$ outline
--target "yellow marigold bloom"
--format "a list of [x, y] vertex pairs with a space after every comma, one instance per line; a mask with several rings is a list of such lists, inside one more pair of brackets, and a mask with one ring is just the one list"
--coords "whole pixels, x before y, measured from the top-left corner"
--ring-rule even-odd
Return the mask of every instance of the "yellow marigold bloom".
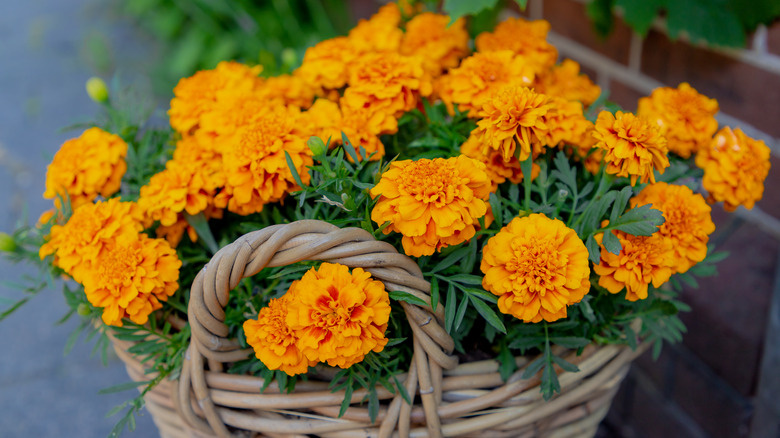
[[554, 321], [567, 317], [567, 306], [581, 301], [590, 290], [588, 252], [584, 244], [575, 231], [569, 228], [560, 220], [547, 218], [544, 214], [532, 214], [525, 217], [514, 219], [489, 241], [483, 250], [483, 256], [480, 268], [484, 275], [482, 283], [485, 289], [498, 296], [498, 307], [501, 312], [512, 315], [526, 322]]
[[298, 75], [281, 75], [267, 78], [259, 91], [263, 98], [266, 102], [270, 101], [279, 100], [284, 105], [288, 105], [295, 106], [299, 108], [307, 108], [311, 106], [315, 96], [315, 88]]
[[326, 362], [330, 365], [346, 368], [360, 361], [371, 351], [381, 352], [388, 341], [385, 334], [390, 314], [390, 300], [383, 283], [372, 278], [371, 274], [358, 267], [350, 273], [348, 267], [340, 264], [323, 263], [318, 269], [312, 268], [289, 287], [286, 322], [297, 338], [297, 346], [308, 359], [315, 362]]
[[46, 179], [46, 189], [42, 197], [55, 200], [55, 205], [60, 207], [58, 197], [69, 198], [72, 209], [91, 202], [99, 195], [106, 198], [117, 192], [120, 187], [121, 179], [127, 168], [125, 160], [127, 152], [127, 145], [122, 139], [99, 128], [95, 127], [86, 130], [77, 138], [68, 140], [61, 146], [47, 170]]
[[306, 144], [309, 132], [296, 108], [278, 108], [251, 124], [241, 128], [236, 135], [236, 141], [223, 150], [223, 169], [226, 176], [225, 193], [227, 197], [227, 207], [230, 211], [244, 215], [260, 212], [265, 204], [281, 200], [285, 194], [298, 188], [294, 178], [287, 164], [285, 152], [289, 154], [303, 183], [308, 183], [309, 176], [307, 167], [313, 164], [310, 151]]
[[83, 277], [81, 272], [89, 267], [108, 243], [122, 243], [129, 240], [134, 240], [143, 228], [142, 223], [143, 216], [136, 204], [128, 202], [122, 202], [117, 198], [113, 198], [108, 201], [83, 205], [75, 210], [67, 222], [63, 225], [53, 225], [48, 240], [39, 250], [39, 255], [42, 259], [48, 255], [55, 254], [54, 264], [61, 268], [78, 282], [82, 282]]
[[420, 57], [408, 57], [393, 53], [371, 53], [363, 56], [353, 67], [348, 85], [340, 104], [346, 113], [347, 108], [354, 112], [361, 112], [376, 125], [381, 133], [395, 133], [397, 129], [397, 117], [417, 106], [418, 96], [429, 96], [433, 90], [430, 76], [424, 71]]
[[662, 173], [670, 164], [667, 155], [667, 143], [657, 127], [645, 119], [639, 118], [630, 113], [624, 113], [619, 111], [614, 115], [607, 111], [603, 111], [599, 114], [596, 124], [596, 130], [593, 134], [598, 141], [596, 147], [603, 149], [605, 153], [606, 172], [621, 177], [630, 177], [633, 186], [638, 178], [641, 183], [655, 182], [654, 169]]
[[301, 352], [298, 346], [299, 340], [294, 331], [288, 326], [286, 321], [292, 295], [287, 294], [281, 298], [270, 300], [268, 306], [261, 309], [256, 320], [248, 320], [244, 322], [243, 327], [246, 337], [247, 343], [254, 348], [256, 357], [271, 370], [280, 370], [290, 375], [295, 375], [307, 372], [309, 367], [315, 365], [318, 361], [310, 360]]
[[[485, 155], [482, 145], [476, 136], [472, 135], [461, 146], [460, 153], [474, 159], [480, 161], [485, 164], [488, 176], [491, 186], [490, 191], [495, 192], [500, 184], [508, 180], [516, 184], [521, 183], [524, 176], [521, 169], [521, 162], [513, 157], [506, 161], [498, 150], [491, 149]], [[541, 170], [538, 164], [532, 162], [532, 180], [536, 178]]]
[[450, 25], [450, 17], [445, 15], [430, 13], [423, 13], [414, 17], [407, 23], [405, 32], [399, 52], [404, 55], [422, 57], [425, 70], [434, 77], [440, 75], [442, 71], [457, 66], [461, 58], [469, 54], [469, 36], [465, 28], [465, 21], [462, 17]]
[[770, 168], [770, 150], [762, 140], [756, 140], [747, 136], [738, 128], [732, 131], [728, 126], [718, 132], [707, 147], [701, 149], [696, 157], [696, 165], [704, 170], [703, 186], [709, 194], [707, 201], [711, 203], [723, 201], [726, 211], [734, 211], [739, 205], [743, 205], [750, 210], [757, 201], [761, 200], [764, 189], [764, 183]]
[[306, 50], [301, 66], [295, 71], [295, 75], [300, 77], [306, 82], [315, 88], [330, 89], [341, 89], [349, 79], [350, 66], [357, 56], [356, 50], [348, 38], [344, 37], [338, 37], [323, 41]]
[[568, 100], [581, 102], [585, 107], [589, 106], [596, 101], [601, 93], [600, 87], [592, 82], [588, 76], [580, 73], [580, 65], [575, 61], [566, 58], [561, 64], [557, 65], [542, 73], [537, 77], [536, 86], [537, 91], [551, 96], [560, 97]]
[[[613, 254], [602, 247], [600, 264], [594, 266], [594, 272], [600, 276], [598, 284], [614, 294], [618, 293], [625, 288], [627, 301], [635, 301], [648, 298], [648, 285], [652, 283], [657, 288], [669, 280], [672, 273], [672, 265], [674, 261], [674, 251], [671, 240], [657, 233], [650, 236], [633, 236], [618, 230], [613, 231], [620, 241], [622, 248], [619, 254]], [[597, 243], [602, 244], [603, 233], [596, 236]]]
[[532, 84], [535, 77], [533, 71], [524, 58], [516, 56], [512, 51], [499, 51], [486, 53], [475, 53], [464, 60], [458, 68], [451, 69], [446, 75], [440, 77], [436, 84], [436, 93], [450, 109], [456, 104], [462, 112], [468, 112], [469, 117], [479, 117], [479, 111], [485, 103], [501, 90], [511, 85], [528, 86]]
[[480, 52], [488, 52], [502, 50], [509, 50], [518, 55], [522, 56], [532, 66], [534, 73], [539, 73], [553, 66], [558, 56], [557, 49], [545, 40], [550, 29], [550, 24], [545, 20], [528, 21], [522, 18], [509, 18], [496, 26], [493, 32], [484, 32], [475, 38], [476, 49]]
[[461, 243], [473, 237], [478, 219], [485, 215], [491, 185], [483, 163], [463, 155], [453, 158], [421, 159], [417, 161], [406, 160], [393, 162], [370, 193], [372, 197], [381, 196], [372, 212], [371, 219], [379, 225], [389, 221], [390, 225], [383, 231], [387, 234], [393, 231], [403, 234], [402, 243], [405, 253], [417, 257], [431, 254], [444, 247]]
[[584, 141], [590, 131], [592, 131], [593, 124], [584, 117], [582, 104], [580, 102], [568, 100], [560, 97], [550, 97], [556, 111], [549, 111], [544, 117], [544, 122], [549, 130], [542, 139], [542, 143], [551, 146], [562, 146], [566, 144], [578, 145]]
[[717, 101], [700, 94], [687, 83], [681, 83], [677, 88], [663, 87], [655, 89], [649, 97], [644, 97], [639, 100], [637, 115], [647, 119], [658, 125], [663, 135], [667, 138], [669, 150], [684, 158], [689, 158], [691, 154], [708, 144], [718, 128], [718, 124], [714, 116], [718, 112], [719, 108]]
[[190, 77], [181, 79], [174, 89], [174, 97], [171, 102], [171, 107], [168, 113], [171, 125], [175, 130], [183, 134], [190, 133], [199, 127], [202, 115], [210, 111], [218, 100], [232, 95], [238, 96], [250, 93], [262, 84], [262, 79], [258, 76], [262, 70], [261, 66], [251, 67], [235, 62], [220, 62], [215, 69], [199, 71]]
[[483, 153], [487, 155], [490, 150], [498, 150], [505, 161], [517, 156], [520, 161], [525, 161], [533, 152], [534, 156], [540, 154], [550, 139], [550, 127], [545, 123], [546, 117], [552, 116], [556, 109], [554, 103], [548, 96], [536, 93], [526, 87], [508, 87], [500, 92], [492, 99], [485, 103], [480, 113], [483, 118], [477, 122], [477, 128], [471, 133], [479, 138], [483, 148]]
[[665, 222], [659, 229], [658, 234], [671, 240], [674, 254], [674, 261], [672, 265], [673, 272], [683, 273], [706, 257], [709, 235], [715, 231], [715, 226], [711, 218], [711, 209], [700, 194], [695, 194], [689, 187], [678, 185], [671, 185], [661, 182], [647, 186], [636, 196], [629, 200], [632, 207], [648, 204], [664, 213]]
[[[356, 111], [346, 108], [343, 115], [339, 105], [327, 99], [318, 99], [305, 114], [309, 118], [313, 134], [319, 137], [326, 143], [329, 138], [331, 147], [342, 143], [341, 132], [345, 134], [354, 147], [357, 156], [362, 159], [359, 149], [362, 146], [371, 161], [378, 160], [385, 155], [385, 148], [376, 134], [382, 130], [377, 126], [373, 126], [370, 119], [366, 119], [364, 111]], [[351, 161], [351, 157], [347, 154], [347, 158]]]
[[179, 270], [182, 264], [175, 252], [165, 240], [150, 238], [142, 233], [127, 242], [108, 242], [100, 252], [89, 269], [84, 271], [83, 284], [87, 298], [92, 305], [103, 308], [102, 320], [108, 325], [123, 326], [122, 319], [126, 317], [138, 324], [145, 324], [152, 311], [161, 308], [160, 301], [165, 301], [177, 291], [178, 285]]
[[388, 3], [380, 8], [379, 11], [368, 20], [363, 19], [359, 21], [356, 27], [349, 32], [348, 38], [355, 50], [360, 55], [381, 52], [398, 52], [403, 36], [403, 31], [398, 27], [401, 20], [401, 15], [400, 10], [395, 3]]

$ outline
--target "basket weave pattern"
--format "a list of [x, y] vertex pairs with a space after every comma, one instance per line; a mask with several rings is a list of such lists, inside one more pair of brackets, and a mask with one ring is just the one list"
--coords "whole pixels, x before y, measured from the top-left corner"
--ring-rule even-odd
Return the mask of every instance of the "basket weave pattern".
[[[254, 351], [241, 348], [236, 339], [229, 339], [224, 319], [229, 293], [244, 278], [254, 275], [266, 267], [279, 267], [310, 259], [363, 268], [385, 284], [387, 290], [400, 290], [413, 294], [430, 305], [430, 287], [416, 263], [385, 242], [376, 241], [370, 233], [358, 228], [340, 228], [322, 221], [307, 220], [269, 227], [245, 235], [219, 251], [197, 276], [192, 286], [188, 312], [193, 337], [179, 380], [165, 383], [147, 394], [147, 404], [163, 437], [220, 437], [243, 436], [300, 437], [310, 434], [325, 437], [427, 437], [462, 436], [519, 437], [572, 437], [593, 436], [633, 358], [639, 353], [626, 347], [589, 345], [580, 355], [562, 349], [555, 352], [580, 368], [579, 373], [559, 372], [562, 393], [546, 403], [541, 397], [538, 377], [524, 380], [519, 377], [534, 357], [516, 357], [519, 370], [504, 383], [495, 360], [460, 364], [451, 354], [455, 343], [443, 328], [443, 305], [437, 305], [437, 312], [400, 301], [413, 333], [414, 355], [408, 372], [397, 376], [416, 403], [412, 406], [383, 387], [376, 388], [380, 400], [385, 400], [374, 425], [370, 420], [368, 410], [359, 406], [367, 392], [355, 390], [345, 416], [338, 417], [344, 391], [328, 391], [328, 374], [298, 382], [294, 394], [282, 394], [274, 382], [261, 394], [262, 378], [229, 374], [223, 372], [231, 363], [248, 358]], [[137, 360], [125, 352], [127, 345], [114, 343], [134, 380], [148, 379]]]

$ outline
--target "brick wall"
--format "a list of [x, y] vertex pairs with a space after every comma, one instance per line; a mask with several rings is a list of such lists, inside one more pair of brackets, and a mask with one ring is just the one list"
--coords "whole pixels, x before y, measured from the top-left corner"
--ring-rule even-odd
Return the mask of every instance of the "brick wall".
[[597, 37], [586, 15], [584, 2], [576, 0], [530, 0], [528, 9], [521, 13], [530, 19], [547, 19], [553, 28], [548, 40], [559, 48], [560, 56], [577, 60], [589, 75], [610, 94], [610, 99], [631, 111], [636, 110], [637, 100], [659, 86], [676, 86], [681, 82], [688, 82], [701, 93], [718, 100], [721, 111], [718, 117], [721, 124], [742, 128], [750, 136], [764, 140], [772, 150], [772, 170], [767, 181], [763, 200], [751, 211], [740, 209], [732, 215], [715, 206], [713, 216], [718, 229], [712, 239], [723, 249], [731, 251], [732, 256], [719, 266], [720, 276], [700, 281], [700, 288], [687, 290], [683, 299], [693, 307], [683, 318], [689, 330], [682, 345], [667, 346], [656, 363], [647, 354], [639, 359], [615, 401], [599, 436], [648, 438], [657, 437], [780, 437], [780, 370], [778, 366], [780, 331], [780, 292], [775, 291], [780, 241], [780, 171], [780, 22], [754, 33], [750, 47], [742, 50], [712, 50], [668, 39], [662, 21], [656, 23], [644, 40], [618, 18], [613, 34], [604, 39]]

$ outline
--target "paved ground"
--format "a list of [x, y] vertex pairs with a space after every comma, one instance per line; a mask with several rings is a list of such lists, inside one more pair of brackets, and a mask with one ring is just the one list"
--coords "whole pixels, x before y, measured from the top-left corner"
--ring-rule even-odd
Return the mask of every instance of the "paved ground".
[[[51, 205], [40, 197], [44, 189], [45, 166], [64, 140], [79, 135], [75, 132], [62, 133], [61, 128], [94, 115], [98, 108], [84, 93], [84, 81], [98, 69], [108, 77], [120, 70], [128, 80], [134, 75], [126, 66], [141, 69], [148, 48], [128, 25], [113, 18], [103, 2], [95, 0], [28, 0], [0, 2], [0, 188], [0, 230], [9, 232], [21, 218], [25, 206], [34, 218]], [[97, 357], [90, 357], [91, 346], [79, 341], [70, 356], [63, 356], [63, 349], [67, 338], [76, 325], [75, 320], [58, 327], [53, 324], [67, 311], [60, 290], [46, 290], [0, 325], [0, 437], [106, 437], [117, 419], [104, 417], [110, 409], [133, 395], [129, 392], [109, 395], [97, 395], [98, 390], [129, 381], [120, 362], [113, 356], [108, 367], [104, 367]], [[15, 281], [29, 271], [0, 260], [0, 280]], [[139, 418], [137, 433], [124, 436], [152, 437], [157, 434], [149, 416]], [[0, 298], [18, 297], [20, 293], [0, 284]]]

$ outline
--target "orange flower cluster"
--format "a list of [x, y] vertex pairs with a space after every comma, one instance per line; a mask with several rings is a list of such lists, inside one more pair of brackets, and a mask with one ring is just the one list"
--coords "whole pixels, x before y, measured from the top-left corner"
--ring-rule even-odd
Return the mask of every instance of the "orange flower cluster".
[[638, 105], [637, 115], [647, 119], [658, 125], [662, 134], [667, 138], [669, 151], [675, 153], [683, 158], [687, 158], [709, 143], [713, 135], [717, 130], [718, 124], [714, 117], [719, 108], [717, 101], [700, 94], [687, 83], [681, 83], [677, 89], [666, 87], [656, 88], [649, 97], [640, 98]]
[[[626, 300], [635, 301], [648, 298], [648, 286], [652, 283], [656, 288], [668, 281], [673, 272], [674, 252], [671, 240], [657, 233], [650, 236], [633, 236], [618, 230], [612, 231], [620, 241], [622, 248], [619, 254], [613, 254], [602, 247], [600, 263], [594, 266], [594, 272], [600, 276], [598, 284], [614, 294], [626, 289]], [[602, 244], [603, 233], [596, 237], [597, 243]]]
[[373, 279], [369, 273], [358, 267], [350, 273], [348, 267], [340, 264], [323, 263], [318, 269], [309, 269], [300, 280], [294, 282], [284, 297], [271, 301], [268, 307], [262, 309], [257, 320], [246, 321], [244, 325], [247, 341], [255, 350], [256, 356], [270, 369], [279, 369], [290, 375], [300, 374], [316, 363], [325, 362], [332, 366], [347, 368], [361, 361], [370, 351], [381, 352], [388, 341], [384, 334], [389, 320], [390, 310], [389, 297], [382, 283]]
[[509, 50], [527, 60], [536, 75], [553, 66], [558, 56], [557, 49], [545, 40], [550, 29], [550, 24], [545, 20], [528, 21], [522, 18], [509, 18], [496, 26], [493, 32], [485, 32], [475, 37], [475, 46], [480, 53], [502, 50]]
[[567, 317], [567, 306], [580, 302], [590, 289], [588, 252], [584, 244], [575, 231], [567, 227], [560, 220], [547, 218], [544, 214], [531, 214], [530, 216], [514, 219], [497, 234], [489, 240], [483, 251], [483, 256], [480, 268], [485, 275], [482, 282], [484, 288], [498, 296], [498, 307], [501, 312], [512, 315], [526, 322], [554, 321]]
[[[489, 149], [486, 154], [479, 140], [475, 135], [471, 135], [461, 146], [460, 152], [464, 155], [477, 160], [485, 164], [491, 187], [490, 192], [496, 192], [498, 186], [508, 180], [516, 184], [521, 183], [524, 177], [521, 167], [521, 162], [513, 157], [506, 161], [499, 150]], [[541, 170], [538, 164], [532, 163], [532, 180], [536, 178]]]
[[406, 160], [393, 162], [370, 193], [372, 197], [380, 197], [371, 214], [371, 219], [379, 225], [389, 221], [390, 225], [383, 230], [385, 234], [395, 231], [403, 235], [402, 244], [406, 254], [418, 257], [431, 254], [444, 247], [461, 243], [472, 238], [479, 218], [486, 214], [491, 184], [486, 173], [484, 164], [464, 155], [453, 158], [421, 159], [417, 161]]
[[469, 36], [465, 28], [465, 21], [462, 17], [451, 24], [449, 16], [431, 13], [421, 13], [410, 20], [407, 24], [400, 48], [400, 53], [407, 56], [419, 56], [423, 62], [423, 67], [427, 73], [434, 77], [439, 76], [444, 70], [457, 67], [461, 59], [469, 54]]
[[636, 196], [631, 199], [630, 203], [632, 207], [649, 204], [654, 208], [662, 211], [665, 221], [656, 234], [671, 240], [674, 257], [672, 265], [673, 272], [683, 273], [706, 257], [709, 235], [714, 232], [715, 226], [711, 218], [711, 209], [700, 194], [694, 194], [691, 189], [685, 186], [673, 185], [661, 182], [647, 186]]
[[585, 75], [580, 73], [580, 65], [575, 61], [566, 58], [561, 64], [554, 66], [547, 71], [539, 74], [536, 81], [535, 85], [537, 92], [574, 101], [579, 101], [585, 106], [589, 106], [596, 101], [601, 93], [600, 87], [596, 85]]
[[711, 203], [723, 201], [726, 211], [734, 211], [740, 204], [749, 209], [763, 197], [764, 183], [770, 168], [770, 150], [763, 141], [753, 139], [747, 136], [738, 128], [732, 131], [729, 127], [725, 127], [718, 132], [707, 147], [702, 148], [696, 156], [696, 165], [704, 170], [703, 186], [709, 194], [708, 201]]
[[127, 168], [125, 160], [128, 146], [122, 139], [99, 128], [93, 127], [84, 131], [80, 137], [66, 141], [55, 155], [53, 161], [48, 167], [46, 177], [46, 189], [42, 197], [55, 200], [55, 206], [61, 207], [58, 197], [70, 199], [70, 204], [73, 209], [93, 201], [99, 196], [106, 198], [119, 191], [121, 179]]
[[639, 118], [630, 113], [624, 113], [618, 110], [615, 115], [607, 111], [602, 111], [598, 116], [594, 135], [598, 142], [596, 146], [604, 151], [604, 158], [606, 165], [606, 172], [621, 177], [630, 177], [632, 186], [636, 184], [637, 178], [642, 183], [655, 182], [654, 169], [662, 173], [670, 164], [667, 155], [667, 143], [657, 127], [645, 119]]
[[178, 288], [178, 277], [181, 264], [174, 251], [166, 241], [159, 239], [151, 239], [141, 233], [142, 214], [135, 204], [120, 202], [117, 197], [104, 202], [84, 205], [76, 209], [65, 225], [54, 225], [47, 243], [40, 248], [39, 254], [41, 258], [54, 254], [54, 263], [84, 286], [86, 295], [92, 305], [103, 308], [103, 321], [109, 325], [122, 326], [122, 319], [126, 317], [139, 324], [145, 324], [151, 311], [161, 307], [160, 301], [166, 301]]

